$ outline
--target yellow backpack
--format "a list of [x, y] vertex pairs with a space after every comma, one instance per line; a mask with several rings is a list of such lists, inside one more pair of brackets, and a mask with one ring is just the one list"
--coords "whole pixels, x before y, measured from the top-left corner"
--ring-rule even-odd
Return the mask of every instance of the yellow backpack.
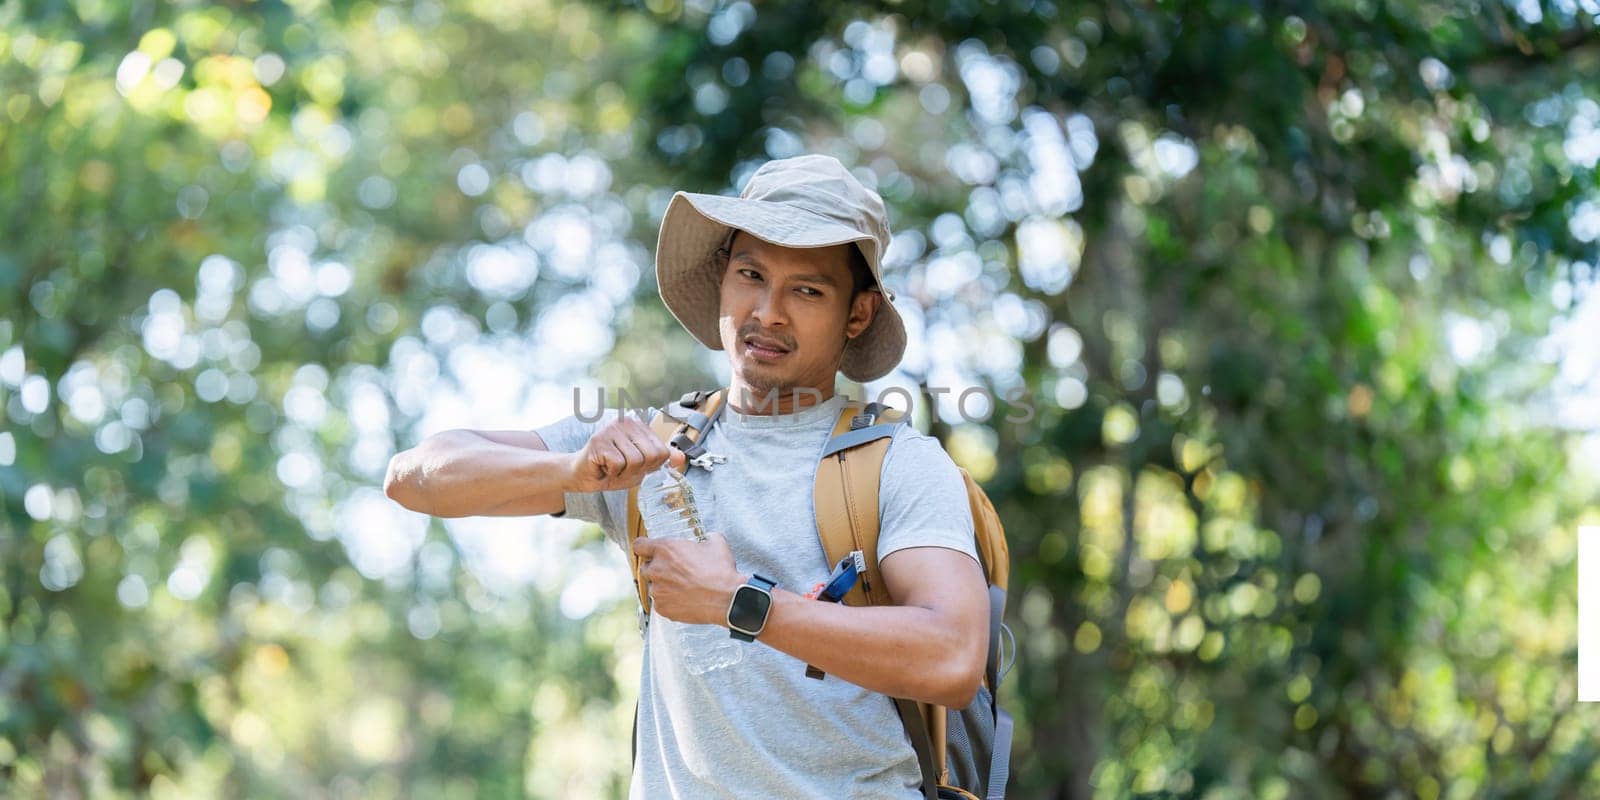
[[[1003, 799], [1008, 773], [1013, 719], [995, 702], [1000, 680], [1009, 667], [1001, 668], [1001, 640], [1011, 635], [1003, 620], [1009, 569], [1009, 554], [1002, 525], [987, 495], [965, 469], [960, 467], [974, 523], [976, 548], [989, 585], [990, 619], [986, 677], [971, 705], [962, 710], [891, 697], [920, 763], [927, 800], [943, 798]], [[818, 532], [829, 567], [857, 549], [865, 556], [866, 573], [841, 602], [850, 605], [890, 605], [891, 601], [876, 558], [879, 530], [879, 482], [885, 457], [896, 427], [904, 422], [902, 412], [874, 403], [851, 402], [843, 408], [817, 467], [813, 491]], [[663, 440], [694, 457], [703, 452], [697, 442], [722, 410], [725, 389], [688, 392], [678, 403], [678, 413], [661, 413], [651, 423], [652, 430]], [[634, 488], [627, 495], [628, 542], [645, 534]], [[631, 558], [642, 620], [648, 618], [650, 603], [648, 581], [640, 575], [641, 559]], [[808, 675], [821, 678], [821, 672], [808, 667]]]

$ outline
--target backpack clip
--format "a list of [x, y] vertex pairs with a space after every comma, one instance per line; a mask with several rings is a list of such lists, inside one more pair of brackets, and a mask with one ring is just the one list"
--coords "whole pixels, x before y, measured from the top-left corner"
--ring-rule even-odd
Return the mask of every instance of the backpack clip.
[[883, 414], [885, 407], [882, 403], [874, 401], [866, 403], [861, 413], [853, 416], [849, 428], [852, 431], [868, 427], [874, 424], [879, 416]]
[[696, 390], [685, 393], [679, 400], [679, 405], [685, 408], [690, 409], [698, 408], [705, 398], [712, 394], [714, 390]]
[[684, 452], [691, 457], [700, 454], [694, 451], [697, 445], [686, 432], [679, 432], [671, 438], [670, 445]]
[[[689, 412], [676, 433], [669, 439], [669, 444], [684, 452], [692, 462], [707, 454], [703, 442], [711, 427], [720, 416], [727, 402], [720, 403], [714, 412], [709, 415], [696, 410], [717, 390], [700, 390], [687, 393], [677, 403]], [[703, 462], [696, 465], [704, 466]]]

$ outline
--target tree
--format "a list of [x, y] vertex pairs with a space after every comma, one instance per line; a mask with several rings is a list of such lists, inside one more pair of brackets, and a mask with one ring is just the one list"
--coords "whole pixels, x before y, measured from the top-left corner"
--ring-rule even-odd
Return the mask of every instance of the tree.
[[[649, 250], [670, 190], [734, 191], [761, 160], [813, 149], [837, 154], [884, 193], [896, 234], [889, 281], [922, 335], [896, 381], [920, 389], [919, 416], [992, 493], [1012, 539], [1017, 665], [1003, 698], [1021, 718], [1014, 784], [1020, 796], [1264, 796], [1580, 794], [1596, 783], [1593, 723], [1572, 711], [1573, 530], [1594, 509], [1554, 418], [1547, 330], [1594, 278], [1599, 110], [1593, 87], [1595, 9], [1562, 5], [1123, 3], [1072, 9], [1049, 4], [530, 3], [7, 6], [0, 50], [1, 113], [0, 362], [0, 783], [9, 793], [424, 794], [622, 795], [631, 685], [638, 667], [628, 594], [569, 595], [559, 573], [508, 581], [475, 549], [494, 536], [556, 544], [596, 584], [621, 568], [593, 531], [430, 522], [397, 511], [374, 489], [388, 455], [448, 420], [451, 397], [546, 408], [583, 380], [678, 391], [713, 380], [711, 366], [654, 298]], [[962, 421], [953, 396], [970, 383], [1009, 398], [984, 422]], [[530, 377], [490, 368], [521, 359]]]

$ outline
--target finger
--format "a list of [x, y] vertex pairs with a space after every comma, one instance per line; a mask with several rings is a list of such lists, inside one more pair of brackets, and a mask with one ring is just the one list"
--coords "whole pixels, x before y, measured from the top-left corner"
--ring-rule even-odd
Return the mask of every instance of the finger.
[[634, 539], [631, 545], [631, 549], [634, 554], [643, 557], [652, 557], [658, 549], [659, 543], [646, 536], [642, 536]]
[[646, 470], [653, 470], [665, 463], [669, 463], [682, 473], [686, 458], [680, 450], [667, 444], [647, 425], [637, 420], [631, 420], [633, 427], [637, 429], [638, 435], [630, 434], [629, 438], [639, 445], [646, 465]]
[[639, 442], [631, 437], [627, 437], [618, 442], [619, 449], [624, 455], [627, 461], [627, 466], [620, 477], [627, 483], [642, 477], [649, 464]]
[[622, 425], [618, 426], [617, 432], [620, 437], [635, 441], [660, 440], [647, 424], [633, 418], [628, 418]]
[[589, 445], [586, 459], [592, 474], [602, 481], [608, 480], [614, 469], [611, 463], [613, 457], [609, 455], [611, 448], [604, 440], [592, 440]]
[[667, 461], [668, 455], [667, 451], [668, 447], [659, 438], [652, 436], [635, 437], [633, 441], [639, 448], [643, 458], [646, 470], [652, 470], [657, 468], [663, 463]]
[[668, 446], [652, 431], [645, 429], [635, 434], [630, 434], [629, 438], [639, 448], [643, 461], [645, 471], [652, 471], [668, 460]]
[[600, 431], [592, 437], [587, 446], [589, 459], [591, 463], [595, 465], [602, 478], [608, 478], [620, 470], [622, 465], [616, 460], [621, 456], [615, 451], [614, 443], [615, 437], [614, 433], [609, 427]]
[[608, 480], [615, 481], [627, 468], [627, 457], [615, 440], [608, 440], [602, 444], [600, 451], [606, 467], [606, 476]]

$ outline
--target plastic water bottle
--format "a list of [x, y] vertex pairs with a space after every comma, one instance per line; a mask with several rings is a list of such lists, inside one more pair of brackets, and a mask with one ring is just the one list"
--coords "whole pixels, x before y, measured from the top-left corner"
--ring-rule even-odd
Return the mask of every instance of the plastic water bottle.
[[[681, 539], [699, 542], [705, 541], [705, 530], [688, 480], [668, 464], [664, 464], [641, 482], [638, 498], [641, 515], [648, 537], [658, 539]], [[732, 638], [724, 626], [712, 624], [685, 624], [662, 617], [652, 609], [649, 625], [659, 628], [665, 637], [673, 640], [684, 668], [695, 675], [734, 665], [742, 658], [744, 643]]]

